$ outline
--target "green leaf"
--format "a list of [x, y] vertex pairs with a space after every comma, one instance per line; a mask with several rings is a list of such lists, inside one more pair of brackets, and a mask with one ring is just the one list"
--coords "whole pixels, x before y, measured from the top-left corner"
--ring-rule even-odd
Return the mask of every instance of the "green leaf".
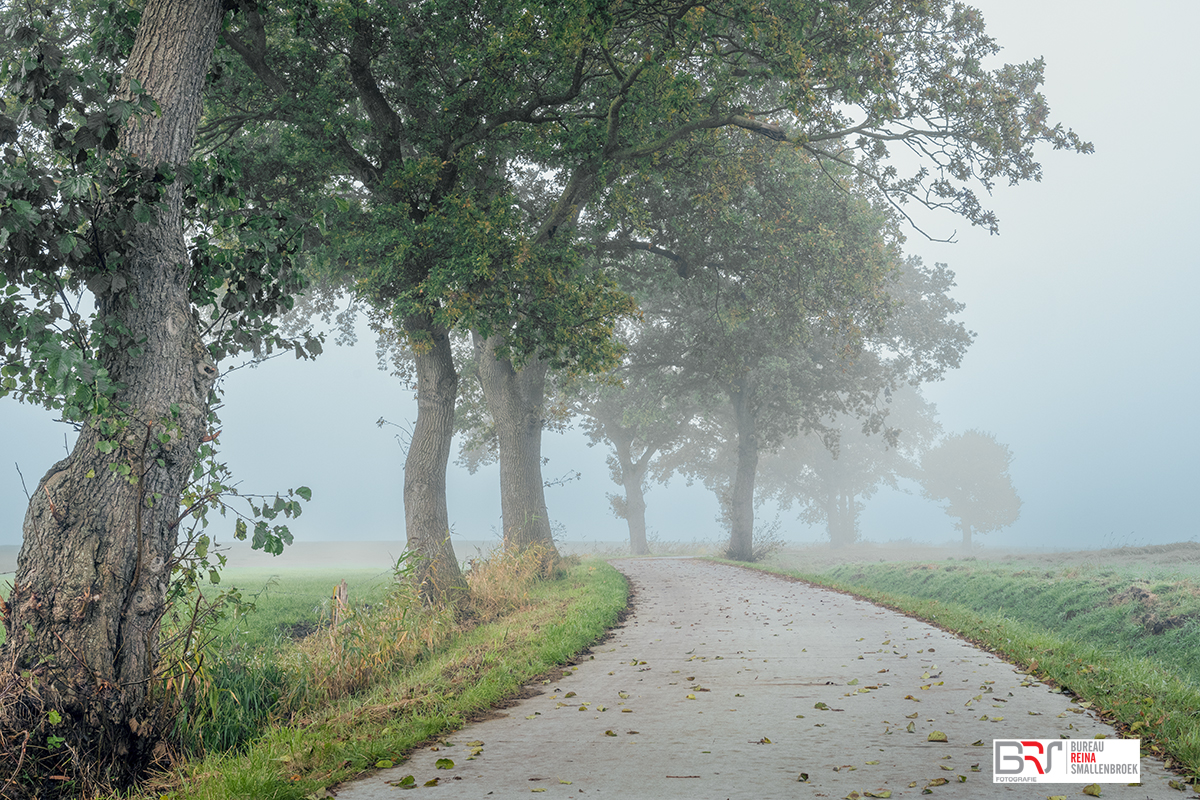
[[306, 501], [311, 501], [312, 492], [310, 488], [306, 486], [299, 486], [295, 491], [297, 495], [298, 495]]
[[435, 769], [448, 770], [453, 768], [455, 764], [453, 760], [448, 758], [438, 758], [435, 763]]

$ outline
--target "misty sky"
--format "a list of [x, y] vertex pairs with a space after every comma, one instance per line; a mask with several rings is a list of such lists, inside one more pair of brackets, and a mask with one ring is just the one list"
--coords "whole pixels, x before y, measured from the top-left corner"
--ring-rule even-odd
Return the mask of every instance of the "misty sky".
[[[976, 427], [991, 432], [1015, 452], [1012, 475], [1024, 505], [1020, 521], [1005, 531], [976, 537], [981, 544], [1078, 548], [1182, 541], [1200, 534], [1193, 507], [1200, 475], [1200, 435], [1197, 421], [1200, 263], [1193, 239], [1198, 228], [1200, 157], [1192, 137], [1199, 128], [1200, 58], [1191, 39], [1200, 27], [1200, 4], [1192, 0], [1135, 4], [992, 0], [978, 3], [1008, 62], [1044, 56], [1052, 116], [1096, 144], [1093, 156], [1043, 151], [1043, 182], [997, 189], [989, 204], [1001, 215], [1001, 235], [989, 236], [948, 215], [920, 215], [921, 227], [940, 238], [957, 232], [957, 244], [933, 243], [911, 230], [906, 251], [950, 266], [959, 276], [955, 297], [968, 305], [961, 319], [979, 335], [960, 369], [924, 391], [950, 433]], [[392, 429], [374, 426], [380, 416], [401, 424], [416, 418], [412, 392], [377, 368], [369, 335], [355, 348], [330, 347], [315, 363], [284, 358], [227, 377], [222, 442], [225, 456], [246, 491], [272, 492], [305, 483], [313, 489], [313, 501], [291, 530], [301, 540], [403, 539], [402, 452]], [[546, 491], [551, 516], [564, 525], [567, 539], [618, 540], [627, 536], [623, 521], [611, 517], [604, 493], [613, 491], [601, 447], [587, 448], [579, 432], [545, 437], [546, 478], [579, 470], [582, 480]], [[26, 500], [14, 461], [31, 491], [50, 464], [63, 457], [66, 428], [46, 412], [0, 400], [0, 544], [18, 544]], [[870, 503], [861, 523], [864, 539], [940, 542], [958, 538], [949, 518], [920, 496], [884, 491]], [[668, 488], [654, 487], [648, 497], [648, 526], [662, 540], [718, 539], [715, 502], [707, 492], [677, 480]], [[450, 513], [456, 538], [490, 539], [501, 526], [496, 469], [472, 475], [451, 466]], [[803, 541], [818, 541], [824, 534], [783, 517], [785, 535]]]

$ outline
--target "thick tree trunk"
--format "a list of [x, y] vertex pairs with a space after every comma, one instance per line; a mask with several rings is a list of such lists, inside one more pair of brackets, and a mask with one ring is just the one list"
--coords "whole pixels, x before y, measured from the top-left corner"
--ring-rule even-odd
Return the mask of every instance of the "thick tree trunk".
[[730, 492], [730, 515], [731, 537], [727, 554], [732, 560], [753, 561], [754, 489], [759, 452], [755, 417], [748, 397], [749, 393], [744, 386], [730, 393], [730, 398], [734, 411], [738, 438], [737, 447], [737, 464]]
[[963, 547], [965, 551], [970, 551], [972, 548], [972, 525], [964, 521], [962, 524], [963, 538]]
[[[146, 766], [157, 732], [145, 704], [158, 658], [158, 632], [170, 575], [180, 504], [208, 418], [210, 392], [217, 373], [202, 344], [189, 299], [189, 260], [182, 231], [180, 187], [170, 187], [155, 225], [140, 225], [133, 233], [124, 263], [128, 287], [97, 298], [98, 317], [119, 319], [143, 353], [130, 354], [127, 341], [105, 356], [112, 379], [123, 385], [116, 398], [124, 410], [116, 430], [101, 431], [101, 420], [88, 420], [70, 456], [52, 467], [39, 483], [26, 514], [17, 571], [5, 611], [4, 665], [16, 676], [27, 670], [28, 688], [64, 719], [51, 733], [65, 737], [77, 786], [126, 785]], [[123, 148], [150, 163], [184, 163], [190, 155], [200, 111], [201, 89], [222, 16], [220, 0], [150, 0], [143, 13], [125, 77], [139, 80], [160, 106], [160, 114], [140, 120], [125, 133]], [[104, 440], [116, 442], [115, 451], [105, 455], [96, 448]]]
[[546, 365], [533, 358], [519, 370], [514, 369], [510, 361], [496, 358], [497, 337], [486, 339], [475, 333], [475, 347], [486, 405], [497, 430], [500, 472], [502, 521], [506, 549], [519, 552], [533, 546], [544, 548], [549, 559], [557, 558], [545, 502], [541, 455]]
[[643, 454], [642, 458], [636, 461], [632, 457], [632, 435], [626, 430], [617, 426], [609, 426], [609, 437], [613, 444], [625, 493], [625, 516], [629, 532], [631, 553], [635, 555], [649, 555], [649, 550], [646, 535], [646, 526], [645, 517], [646, 505], [643, 487], [643, 482], [651, 453]]
[[451, 543], [446, 496], [446, 473], [454, 432], [454, 418], [458, 384], [458, 376], [453, 361], [448, 329], [434, 324], [426, 315], [410, 317], [404, 321], [406, 331], [429, 345], [415, 347], [418, 411], [405, 463], [404, 506], [408, 550], [418, 556], [417, 576], [423, 595], [431, 600], [452, 601], [467, 588]]

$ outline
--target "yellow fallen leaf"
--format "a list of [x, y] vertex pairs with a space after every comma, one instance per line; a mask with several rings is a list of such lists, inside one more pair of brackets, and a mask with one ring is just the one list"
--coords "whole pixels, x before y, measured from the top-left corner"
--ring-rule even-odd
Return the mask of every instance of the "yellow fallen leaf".
[[1101, 795], [1101, 785], [1093, 783], [1086, 786], [1082, 789], [1082, 793], [1089, 796], [1098, 797]]
[[691, 693], [689, 693], [686, 697], [686, 699], [692, 700], [696, 700], [697, 699], [695, 694]]
[[937, 778], [930, 780], [928, 786], [939, 786], [946, 785], [949, 781], [945, 778]]
[[934, 742], [948, 742], [947, 735], [943, 732], [935, 730], [930, 733], [927, 738], [927, 741]]

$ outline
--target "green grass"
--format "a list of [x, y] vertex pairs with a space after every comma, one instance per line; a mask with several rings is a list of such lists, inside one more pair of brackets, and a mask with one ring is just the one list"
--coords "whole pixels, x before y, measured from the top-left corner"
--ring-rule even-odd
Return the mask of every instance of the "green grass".
[[1200, 586], [1196, 569], [1145, 569], [1078, 565], [1046, 570], [1025, 565], [950, 560], [944, 562], [865, 564], [845, 564], [815, 573], [775, 567], [771, 570], [857, 595], [941, 626], [996, 652], [1049, 682], [1075, 694], [1152, 751], [1168, 756], [1194, 776], [1200, 775]]
[[227, 637], [231, 644], [252, 648], [268, 645], [277, 646], [283, 641], [310, 633], [318, 624], [329, 621], [331, 596], [334, 588], [341, 580], [346, 580], [351, 604], [357, 607], [382, 603], [394, 579], [393, 570], [331, 568], [325, 569], [292, 569], [275, 570], [230, 567], [223, 571], [221, 588], [237, 588], [244, 599], [254, 604], [253, 612], [235, 619], [229, 619], [220, 629], [221, 635]]
[[355, 777], [383, 760], [398, 762], [417, 745], [457, 729], [473, 716], [514, 695], [531, 679], [567, 663], [615, 623], [626, 604], [628, 588], [622, 576], [604, 562], [588, 561], [574, 567], [561, 579], [536, 583], [530, 590], [527, 607], [459, 634], [436, 646], [424, 657], [381, 680], [362, 693], [311, 710], [287, 724], [273, 726], [238, 751], [215, 754], [187, 766], [149, 791], [146, 796], [201, 800], [251, 797], [272, 800], [300, 800], [335, 783]]

